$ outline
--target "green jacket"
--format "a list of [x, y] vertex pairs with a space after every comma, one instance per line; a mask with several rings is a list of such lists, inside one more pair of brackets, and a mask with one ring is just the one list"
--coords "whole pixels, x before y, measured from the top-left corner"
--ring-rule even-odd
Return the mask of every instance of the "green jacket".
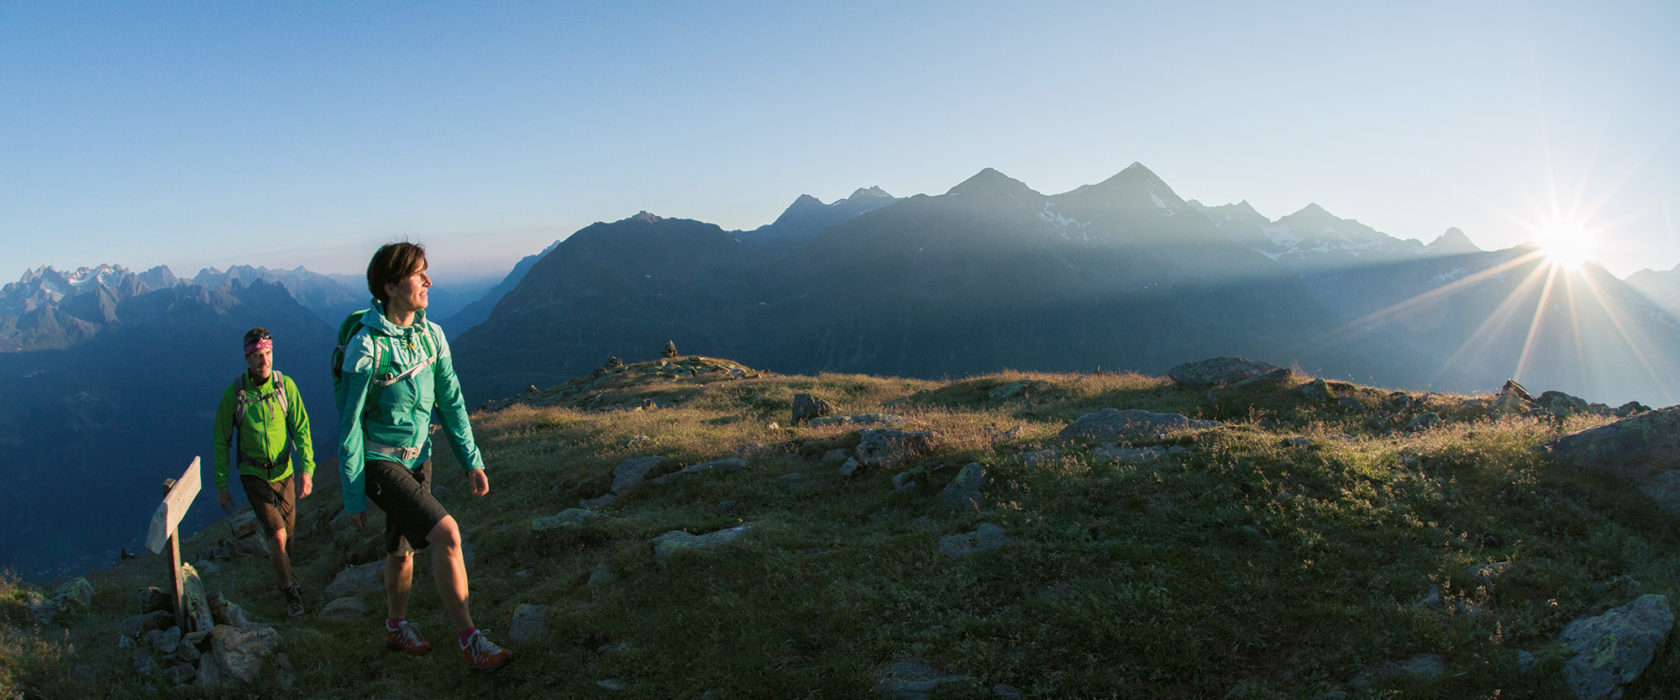
[[[339, 452], [345, 512], [354, 514], [366, 511], [364, 469], [367, 459], [393, 461], [413, 470], [431, 457], [431, 419], [435, 405], [458, 462], [467, 470], [485, 468], [476, 446], [458, 378], [454, 370], [450, 350], [441, 328], [426, 320], [422, 309], [411, 326], [397, 326], [384, 316], [382, 304], [375, 300], [346, 346], [343, 359], [341, 393], [338, 399], [341, 441]], [[392, 450], [409, 450], [407, 455], [392, 455]], [[382, 381], [395, 381], [381, 387]]]
[[[233, 437], [233, 421], [238, 391], [244, 387], [249, 399], [267, 395], [262, 401], [249, 400], [239, 430], [239, 473], [277, 482], [293, 474], [293, 462], [301, 462], [302, 473], [312, 475], [315, 468], [308, 415], [294, 382], [282, 374], [274, 374], [260, 385], [254, 383], [247, 372], [242, 372], [239, 378], [226, 388], [216, 411], [213, 441], [214, 447], [213, 468], [216, 487], [220, 491], [227, 490], [230, 445]], [[282, 416], [279, 395], [272, 395], [274, 376], [281, 376], [287, 412]], [[271, 471], [261, 465], [275, 463], [284, 454], [288, 431], [294, 447], [293, 454]]]

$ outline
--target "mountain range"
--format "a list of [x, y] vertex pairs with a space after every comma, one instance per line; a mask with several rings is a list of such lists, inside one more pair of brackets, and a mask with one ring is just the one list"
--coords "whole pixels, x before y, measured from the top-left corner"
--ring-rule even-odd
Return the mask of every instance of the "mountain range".
[[[958, 376], [1010, 368], [1056, 371], [1122, 369], [1159, 373], [1188, 358], [1238, 354], [1297, 366], [1311, 373], [1389, 386], [1471, 392], [1492, 390], [1511, 378], [1609, 402], [1674, 403], [1680, 343], [1675, 315], [1598, 266], [1563, 276], [1531, 247], [1482, 252], [1457, 228], [1428, 243], [1396, 238], [1313, 205], [1273, 221], [1244, 203], [1211, 207], [1183, 199], [1146, 167], [1136, 163], [1105, 181], [1049, 196], [987, 168], [941, 195], [893, 198], [869, 189], [829, 206], [803, 195], [772, 225], [747, 232], [647, 213], [582, 229], [545, 254], [484, 322], [459, 333], [454, 349], [468, 389], [490, 399], [588, 373], [611, 357], [649, 358], [671, 340], [684, 352], [723, 356], [786, 373], [846, 372], [919, 377]], [[827, 227], [811, 233], [817, 213]], [[869, 206], [842, 207], [861, 197]]]

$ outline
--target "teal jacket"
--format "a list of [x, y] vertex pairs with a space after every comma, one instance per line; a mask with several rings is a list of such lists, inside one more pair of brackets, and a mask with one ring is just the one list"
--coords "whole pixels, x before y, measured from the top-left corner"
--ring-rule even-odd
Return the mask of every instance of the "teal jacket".
[[[293, 461], [300, 462], [302, 473], [312, 475], [315, 468], [308, 415], [294, 382], [282, 373], [272, 374], [270, 380], [258, 385], [251, 380], [248, 372], [242, 372], [239, 378], [226, 388], [216, 411], [213, 440], [214, 449], [213, 466], [216, 489], [220, 491], [228, 490], [229, 472], [229, 456], [238, 391], [243, 387], [250, 399], [266, 395], [265, 400], [248, 402], [239, 430], [239, 448], [244, 458], [239, 460], [239, 473], [275, 482], [293, 474]], [[289, 432], [294, 448], [293, 455], [271, 472], [247, 461], [254, 460], [271, 464], [282, 456]], [[281, 376], [287, 411], [282, 417], [279, 396], [272, 394], [274, 376]]]
[[435, 406], [447, 433], [457, 461], [469, 470], [485, 468], [476, 446], [461, 389], [442, 328], [426, 320], [424, 310], [419, 311], [412, 326], [397, 326], [384, 316], [383, 305], [376, 300], [362, 317], [361, 326], [345, 346], [339, 400], [341, 442], [339, 454], [345, 512], [354, 514], [366, 511], [364, 469], [367, 459], [399, 462], [412, 471], [431, 457], [431, 420]]

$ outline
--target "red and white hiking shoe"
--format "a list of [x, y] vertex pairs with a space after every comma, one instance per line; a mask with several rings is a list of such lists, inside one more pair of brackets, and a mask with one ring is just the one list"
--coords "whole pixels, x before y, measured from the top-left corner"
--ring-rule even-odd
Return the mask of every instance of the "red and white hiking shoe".
[[399, 623], [396, 629], [386, 627], [386, 644], [389, 649], [403, 651], [415, 655], [424, 655], [431, 649], [431, 645], [422, 638], [415, 627], [405, 620]]
[[461, 646], [461, 650], [467, 661], [471, 670], [478, 671], [495, 671], [508, 663], [514, 655], [513, 651], [501, 648], [490, 641], [485, 637], [482, 630], [475, 630], [469, 638], [466, 644]]

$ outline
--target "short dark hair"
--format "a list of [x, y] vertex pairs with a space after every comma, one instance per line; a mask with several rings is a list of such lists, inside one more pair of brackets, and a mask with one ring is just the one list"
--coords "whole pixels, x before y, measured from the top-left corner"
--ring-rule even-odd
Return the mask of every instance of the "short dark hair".
[[269, 332], [264, 327], [255, 327], [250, 330], [244, 335], [243, 342], [244, 345], [249, 345], [260, 340], [270, 337]]
[[395, 284], [420, 271], [426, 266], [426, 256], [423, 246], [408, 242], [398, 242], [384, 245], [376, 251], [367, 268], [368, 287], [373, 296], [382, 303], [389, 302], [383, 287], [387, 284]]

